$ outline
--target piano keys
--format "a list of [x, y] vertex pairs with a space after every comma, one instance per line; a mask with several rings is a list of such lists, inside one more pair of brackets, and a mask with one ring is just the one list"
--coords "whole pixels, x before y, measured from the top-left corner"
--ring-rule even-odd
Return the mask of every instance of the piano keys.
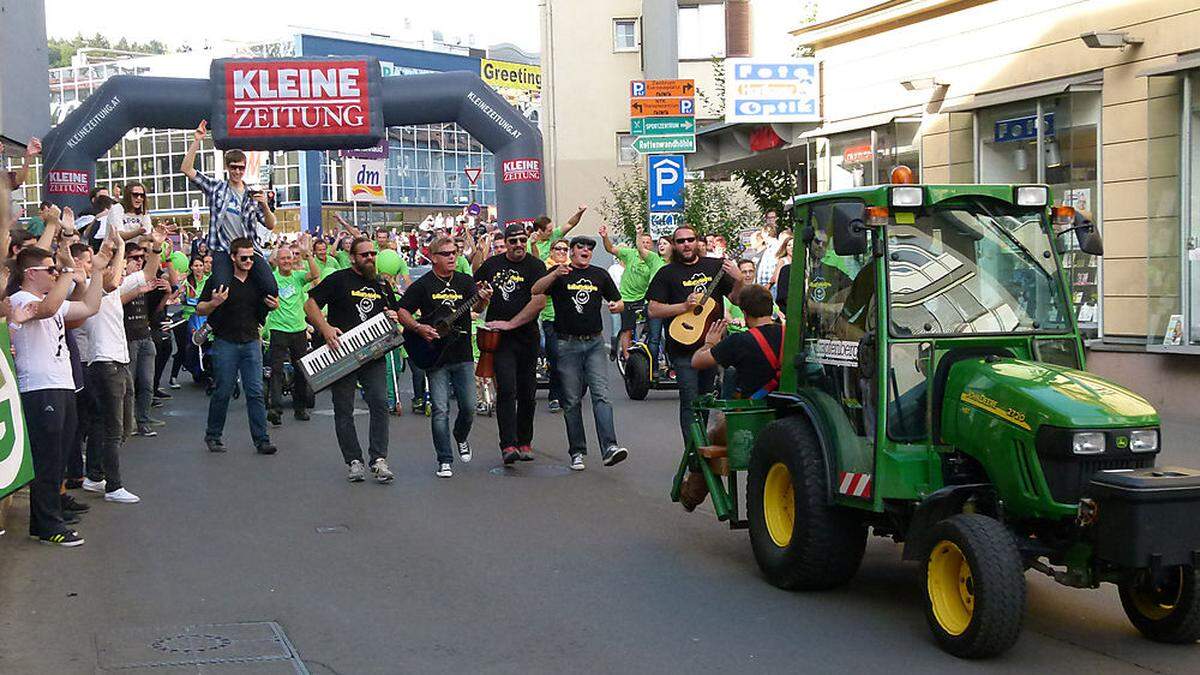
[[379, 314], [339, 336], [339, 348], [335, 351], [324, 345], [301, 358], [301, 364], [309, 384], [314, 392], [320, 391], [345, 376], [355, 371], [364, 364], [374, 360], [403, 344], [403, 337], [399, 326], [384, 314]]

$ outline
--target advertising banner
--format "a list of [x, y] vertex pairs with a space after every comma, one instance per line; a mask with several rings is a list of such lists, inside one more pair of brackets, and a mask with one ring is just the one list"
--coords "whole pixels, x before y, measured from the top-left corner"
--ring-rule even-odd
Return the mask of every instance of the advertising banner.
[[351, 201], [381, 203], [386, 202], [384, 183], [384, 177], [386, 173], [386, 160], [373, 159], [345, 158], [344, 173], [346, 183], [345, 190]]
[[220, 149], [234, 148], [264, 150], [365, 148], [380, 143], [384, 130], [379, 63], [373, 58], [301, 58], [272, 60], [216, 59], [211, 64], [211, 84], [213, 91], [212, 127], [214, 143]]
[[743, 58], [731, 58], [725, 60], [726, 91], [725, 122], [791, 123], [798, 122], [816, 122], [822, 120], [819, 107], [820, 85], [818, 60], [809, 58], [761, 60]]
[[7, 324], [0, 322], [0, 351], [4, 352], [0, 363], [0, 499], [6, 496], [32, 481], [34, 473], [12, 358]]

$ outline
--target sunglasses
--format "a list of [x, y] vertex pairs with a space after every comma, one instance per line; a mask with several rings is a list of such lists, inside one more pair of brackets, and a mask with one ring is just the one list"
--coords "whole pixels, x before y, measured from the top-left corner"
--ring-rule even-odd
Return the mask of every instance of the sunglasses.
[[127, 260], [138, 261], [146, 259], [144, 254], [137, 254], [133, 255], [126, 256]]
[[554, 246], [551, 250], [558, 251], [567, 251], [569, 250], [567, 246]]
[[131, 198], [144, 198], [147, 194], [144, 192], [130, 192]]
[[595, 248], [595, 243], [579, 243], [574, 245], [575, 248], [579, 248], [581, 249], [585, 248], [590, 251]]
[[433, 255], [446, 257], [451, 257], [457, 255], [456, 251], [440, 251], [432, 253]]
[[508, 243], [518, 245], [523, 245], [528, 241], [528, 237], [513, 237], [505, 239]]
[[227, 166], [228, 171], [244, 171], [246, 167], [244, 164], [232, 164]]
[[252, 261], [254, 257], [252, 253], [251, 255], [241, 255], [236, 257], [236, 260], [240, 262]]
[[26, 271], [46, 271], [52, 274], [56, 274], [60, 272], [59, 267], [55, 265], [51, 265], [47, 266], [43, 265], [44, 266], [32, 266], [26, 269]]
[[687, 238], [678, 238], [673, 241], [678, 244], [690, 243], [696, 241], [696, 237], [689, 237]]
[[376, 257], [378, 252], [371, 250], [363, 252], [355, 253], [356, 256], [361, 257]]

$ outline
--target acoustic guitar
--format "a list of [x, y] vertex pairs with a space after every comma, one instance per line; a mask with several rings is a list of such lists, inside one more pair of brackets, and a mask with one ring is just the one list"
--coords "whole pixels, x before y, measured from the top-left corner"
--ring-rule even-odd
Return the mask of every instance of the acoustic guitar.
[[690, 347], [697, 344], [704, 339], [709, 327], [714, 320], [718, 302], [711, 297], [725, 275], [725, 269], [723, 267], [708, 286], [698, 305], [691, 310], [678, 315], [672, 319], [668, 331], [669, 336], [678, 343], [686, 347]]
[[412, 364], [423, 371], [440, 364], [444, 351], [457, 339], [469, 339], [469, 332], [456, 332], [454, 323], [473, 307], [478, 301], [484, 286], [476, 290], [475, 294], [458, 305], [452, 313], [430, 324], [438, 334], [438, 339], [427, 340], [417, 332], [406, 328], [403, 332], [405, 349]]

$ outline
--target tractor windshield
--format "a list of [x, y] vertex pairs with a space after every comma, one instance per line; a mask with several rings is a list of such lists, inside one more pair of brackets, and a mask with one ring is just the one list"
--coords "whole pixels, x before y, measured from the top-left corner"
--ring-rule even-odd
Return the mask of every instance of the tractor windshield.
[[1070, 329], [1066, 303], [1041, 211], [1021, 209], [997, 200], [978, 197], [965, 197], [938, 203], [913, 216], [902, 213], [888, 226], [887, 255], [891, 332], [898, 336], [913, 335], [1030, 332], [1062, 332]]

